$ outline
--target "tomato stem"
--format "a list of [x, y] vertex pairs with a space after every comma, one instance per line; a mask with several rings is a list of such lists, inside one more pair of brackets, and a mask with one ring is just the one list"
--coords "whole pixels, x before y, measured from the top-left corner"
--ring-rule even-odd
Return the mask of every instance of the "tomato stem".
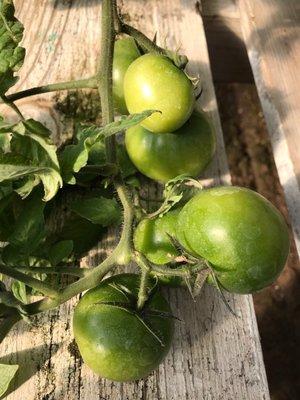
[[148, 293], [147, 289], [148, 287], [148, 283], [150, 276], [149, 271], [145, 270], [142, 270], [141, 274], [139, 291], [138, 293], [138, 297], [137, 306], [138, 310], [141, 310], [144, 306], [148, 298]]
[[10, 102], [13, 102], [23, 98], [28, 97], [35, 95], [52, 92], [56, 91], [78, 89], [94, 88], [95, 90], [97, 87], [97, 82], [95, 77], [90, 77], [90, 78], [78, 80], [73, 80], [69, 81], [50, 84], [37, 87], [30, 88], [22, 91], [11, 94], [6, 97]]
[[23, 283], [49, 297], [53, 298], [57, 298], [59, 291], [46, 284], [38, 279], [34, 278], [12, 268], [4, 265], [0, 265], [0, 273], [19, 281], [23, 282]]

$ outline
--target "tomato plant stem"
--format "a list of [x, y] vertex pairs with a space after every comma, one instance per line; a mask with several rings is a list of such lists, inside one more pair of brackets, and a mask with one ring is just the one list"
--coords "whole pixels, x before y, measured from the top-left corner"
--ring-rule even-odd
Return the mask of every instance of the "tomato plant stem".
[[46, 274], [55, 274], [62, 275], [64, 274], [73, 276], [82, 277], [86, 275], [90, 272], [90, 268], [84, 268], [67, 266], [47, 267], [21, 267], [15, 266], [17, 267], [10, 267], [19, 271], [31, 274], [37, 274], [35, 273]]
[[20, 281], [24, 283], [30, 287], [36, 290], [37, 290], [43, 294], [52, 298], [56, 298], [58, 295], [59, 291], [55, 289], [44, 283], [38, 279], [34, 278], [14, 269], [4, 265], [0, 265], [0, 273], [1, 273], [16, 280]]
[[2, 102], [6, 104], [9, 107], [23, 120], [24, 120], [24, 118], [21, 112], [18, 107], [14, 104], [12, 100], [10, 100], [7, 96], [3, 95], [1, 97]]
[[7, 96], [7, 100], [11, 102], [27, 97], [40, 94], [57, 91], [64, 90], [80, 89], [91, 88], [97, 88], [97, 82], [95, 77], [79, 80], [74, 80], [63, 82], [56, 83], [27, 89], [19, 92], [17, 92]]
[[70, 284], [65, 288], [59, 291], [59, 293], [56, 299], [45, 298], [36, 302], [24, 306], [24, 308], [29, 315], [36, 314], [48, 310], [52, 309], [67, 301], [73, 297], [84, 291], [94, 287], [99, 283], [109, 270], [111, 270], [116, 263], [117, 253], [117, 247], [114, 252], [105, 260], [101, 264], [94, 268], [82, 278], [75, 282]]
[[141, 274], [139, 291], [138, 294], [138, 298], [137, 307], [140, 311], [143, 308], [148, 297], [147, 289], [148, 287], [148, 283], [150, 275], [148, 271], [144, 270], [142, 270]]

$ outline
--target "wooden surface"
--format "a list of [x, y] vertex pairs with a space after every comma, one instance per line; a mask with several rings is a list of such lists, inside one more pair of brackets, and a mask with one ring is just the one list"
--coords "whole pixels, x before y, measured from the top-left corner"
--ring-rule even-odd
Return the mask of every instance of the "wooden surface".
[[[166, 294], [171, 302], [174, 314], [184, 321], [177, 324], [174, 344], [164, 363], [147, 379], [136, 383], [118, 384], [99, 379], [76, 356], [70, 346], [73, 339], [71, 324], [72, 311], [77, 299], [73, 299], [59, 309], [40, 316], [32, 327], [21, 323], [3, 343], [0, 349], [3, 361], [20, 364], [20, 370], [10, 390], [7, 400], [146, 400], [268, 400], [269, 396], [253, 305], [251, 296], [226, 296], [232, 307], [242, 317], [237, 319], [230, 314], [220, 300], [215, 290], [207, 287], [195, 304], [185, 290], [174, 290]], [[95, 71], [98, 48], [100, 9], [98, 1], [84, 0], [65, 1], [39, 0], [16, 0], [18, 17], [24, 22], [26, 28], [25, 45], [28, 50], [27, 60], [21, 74], [19, 88], [60, 80], [87, 76]], [[202, 180], [206, 184], [230, 183], [219, 119], [210, 70], [202, 20], [195, 10], [194, 1], [186, 0], [150, 0], [146, 2], [132, 0], [124, 2], [124, 10], [130, 14], [132, 22], [152, 36], [157, 30], [160, 44], [168, 37], [168, 45], [175, 48], [178, 43], [191, 60], [189, 72], [201, 76], [203, 84], [203, 95], [199, 104], [209, 113], [216, 131], [218, 145], [216, 157]], [[20, 101], [20, 107], [25, 113], [46, 122], [54, 130], [56, 137], [65, 131], [62, 116], [54, 109], [54, 95], [47, 95]], [[81, 263], [98, 262], [109, 249], [116, 236], [116, 232], [111, 232], [110, 236]], [[148, 189], [153, 193], [157, 189]]]
[[300, 16], [300, 4], [298, 0], [238, 0], [243, 33], [257, 88], [267, 124], [273, 148], [274, 156], [281, 184], [284, 190], [298, 251], [300, 255], [300, 124]]
[[253, 81], [252, 73], [243, 39], [243, 35], [241, 29], [241, 24], [239, 12], [235, 0], [205, 0], [196, 2], [196, 9], [202, 15], [203, 19], [211, 66], [214, 81], [218, 83], [230, 83], [235, 82], [244, 83], [248, 83]]

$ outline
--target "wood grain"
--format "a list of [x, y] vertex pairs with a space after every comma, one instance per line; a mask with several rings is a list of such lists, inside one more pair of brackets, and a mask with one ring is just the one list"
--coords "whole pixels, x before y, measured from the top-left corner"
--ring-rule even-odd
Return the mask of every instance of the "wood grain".
[[[215, 290], [207, 287], [195, 304], [185, 290], [174, 290], [166, 293], [172, 305], [173, 312], [183, 320], [177, 324], [174, 344], [164, 363], [148, 378], [135, 383], [119, 384], [100, 379], [85, 366], [70, 347], [73, 337], [71, 327], [72, 310], [77, 299], [73, 299], [56, 310], [38, 317], [34, 326], [20, 324], [2, 344], [1, 355], [7, 361], [20, 364], [20, 370], [6, 398], [10, 400], [136, 400], [140, 399], [155, 400], [269, 400], [269, 396], [256, 321], [251, 296], [226, 296], [232, 307], [242, 317], [237, 319], [230, 314], [220, 300]], [[18, 87], [23, 88], [47, 82], [87, 76], [95, 71], [98, 51], [100, 10], [99, 2], [90, 0], [59, 1], [45, 0], [16, 0], [19, 17], [26, 26], [25, 45], [29, 51]], [[157, 30], [159, 43], [164, 44], [166, 37], [170, 47], [180, 44], [191, 60], [188, 72], [202, 76], [203, 94], [198, 104], [209, 113], [217, 136], [217, 155], [203, 177], [204, 185], [230, 183], [219, 118], [212, 80], [204, 31], [201, 16], [195, 11], [194, 0], [158, 0], [138, 1], [130, 0], [123, 3], [123, 10], [130, 15], [130, 20], [152, 36]], [[55, 130], [57, 136], [65, 131], [62, 117], [55, 108], [53, 94], [19, 102], [20, 106], [26, 113], [44, 121]], [[109, 236], [82, 263], [92, 262], [97, 263], [111, 247], [118, 233], [111, 231]], [[150, 188], [148, 192], [155, 193], [156, 188]]]
[[300, 255], [300, 132], [299, 126], [300, 114], [300, 82], [299, 78], [300, 64], [300, 3], [296, 0], [288, 0], [283, 2], [279, 0], [238, 0], [243, 33], [258, 92], [267, 124], [273, 149], [274, 156], [281, 184], [284, 190], [294, 232], [297, 249]]

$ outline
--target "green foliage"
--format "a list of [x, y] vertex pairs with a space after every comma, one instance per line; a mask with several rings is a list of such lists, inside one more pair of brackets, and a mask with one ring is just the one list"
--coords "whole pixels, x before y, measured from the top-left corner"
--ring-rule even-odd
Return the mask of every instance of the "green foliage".
[[15, 84], [18, 78], [13, 74], [20, 69], [23, 63], [25, 55], [25, 49], [19, 46], [23, 36], [23, 26], [14, 16], [14, 6], [12, 0], [1, 0], [0, 3], [0, 97], [5, 94], [8, 89]]
[[108, 226], [112, 224], [120, 221], [121, 213], [120, 209], [115, 199], [109, 199], [102, 197], [95, 198], [89, 198], [84, 200], [80, 200], [72, 202], [70, 209], [79, 215], [84, 218], [95, 224], [98, 224], [104, 227]]
[[10, 383], [14, 377], [19, 367], [18, 365], [17, 365], [0, 364], [0, 396], [4, 395], [8, 388]]

